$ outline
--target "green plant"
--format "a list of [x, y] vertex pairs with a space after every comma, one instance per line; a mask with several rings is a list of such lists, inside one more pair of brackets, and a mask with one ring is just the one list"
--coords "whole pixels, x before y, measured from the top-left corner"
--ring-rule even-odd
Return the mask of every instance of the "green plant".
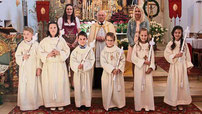
[[128, 38], [125, 38], [121, 40], [117, 40], [118, 44], [118, 48], [119, 46], [121, 48], [122, 46], [124, 50], [127, 50], [128, 48]]
[[115, 22], [113, 23], [116, 27], [114, 28], [116, 28], [116, 32], [119, 33], [123, 32], [124, 33], [128, 32], [127, 31], [127, 23], [125, 23], [122, 21], [118, 22], [120, 23]]
[[127, 33], [127, 24], [124, 24], [122, 30], [123, 33]]
[[81, 31], [83, 31], [87, 33], [90, 31], [90, 28], [93, 23], [96, 23], [94, 21], [90, 22], [92, 21], [81, 21]]
[[158, 43], [162, 43], [163, 41], [163, 39], [162, 39], [164, 35], [167, 30], [167, 29], [160, 24], [154, 21], [151, 21], [150, 24], [150, 28], [149, 33], [150, 33], [152, 38], [154, 38], [154, 40], [157, 44], [158, 41]]

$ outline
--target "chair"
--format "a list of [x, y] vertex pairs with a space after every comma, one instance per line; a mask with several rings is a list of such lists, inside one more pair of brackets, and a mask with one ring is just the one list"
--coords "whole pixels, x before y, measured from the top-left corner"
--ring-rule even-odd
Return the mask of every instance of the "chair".
[[194, 57], [194, 55], [197, 55], [198, 67], [202, 67], [202, 59], [201, 61], [202, 55], [202, 50], [200, 49], [194, 49], [193, 52], [193, 61], [195, 62], [196, 61]]

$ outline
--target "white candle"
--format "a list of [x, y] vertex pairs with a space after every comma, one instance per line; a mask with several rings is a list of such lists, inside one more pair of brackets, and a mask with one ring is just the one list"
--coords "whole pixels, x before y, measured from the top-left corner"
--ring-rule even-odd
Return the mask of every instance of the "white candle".
[[93, 20], [94, 18], [94, 1], [92, 5], [92, 8], [93, 12], [92, 10], [93, 15]]
[[91, 2], [89, 0], [89, 20], [91, 17]]
[[84, 1], [82, 4], [82, 17], [84, 20]]
[[87, 1], [87, 5], [86, 14], [86, 19], [88, 19], [88, 3]]

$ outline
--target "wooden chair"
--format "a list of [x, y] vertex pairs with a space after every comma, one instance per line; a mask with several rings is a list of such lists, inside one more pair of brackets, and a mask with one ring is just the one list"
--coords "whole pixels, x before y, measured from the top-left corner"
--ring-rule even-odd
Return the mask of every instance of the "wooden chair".
[[194, 57], [194, 55], [197, 55], [198, 67], [202, 67], [202, 59], [201, 61], [202, 57], [202, 50], [200, 49], [194, 49], [193, 52], [193, 61], [196, 61]]

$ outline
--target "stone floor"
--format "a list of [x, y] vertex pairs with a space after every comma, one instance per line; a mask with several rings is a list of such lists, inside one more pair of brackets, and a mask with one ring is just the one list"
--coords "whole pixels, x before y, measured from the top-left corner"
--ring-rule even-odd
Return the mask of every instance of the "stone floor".
[[[153, 72], [154, 80], [154, 94], [155, 98], [163, 98], [164, 94], [164, 91], [166, 87], [167, 73], [167, 72], [162, 69], [163, 68], [157, 66], [157, 70]], [[195, 76], [189, 77], [190, 87], [191, 94], [193, 101], [193, 102], [202, 112], [202, 78], [201, 80], [202, 75], [201, 73], [201, 76]], [[126, 71], [126, 73], [124, 74], [128, 74], [123, 77], [125, 77], [125, 81], [126, 97], [128, 98], [132, 98], [133, 96], [133, 92], [132, 88], [133, 84], [132, 72], [130, 71]], [[4, 102], [4, 104], [2, 105], [0, 105], [0, 110], [1, 114], [6, 114], [12, 110], [16, 105], [16, 95], [11, 95], [13, 96], [15, 100], [11, 100], [15, 102]], [[155, 56], [160, 57], [164, 56], [163, 55], [163, 51], [165, 47], [165, 45], [159, 45], [158, 48], [159, 50], [154, 53], [156, 53]], [[93, 90], [92, 96], [94, 97], [92, 98], [101, 98], [101, 90]], [[74, 93], [72, 90], [71, 92], [71, 97], [75, 96], [74, 95]], [[8, 99], [7, 101], [9, 101]]]

